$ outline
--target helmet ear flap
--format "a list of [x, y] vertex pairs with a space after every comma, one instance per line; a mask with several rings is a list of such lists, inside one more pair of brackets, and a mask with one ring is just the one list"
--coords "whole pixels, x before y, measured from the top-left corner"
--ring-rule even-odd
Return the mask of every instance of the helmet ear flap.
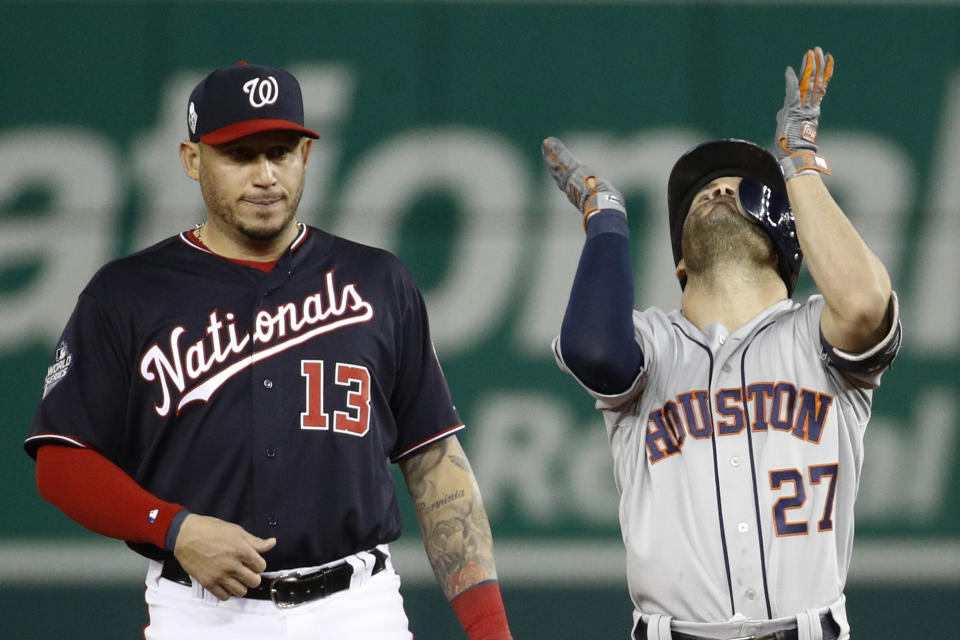
[[738, 187], [737, 198], [738, 209], [742, 215], [761, 225], [776, 227], [788, 216], [792, 221], [792, 213], [787, 195], [782, 192], [773, 189], [755, 179], [748, 177], [743, 177]]
[[751, 177], [743, 177], [738, 188], [737, 197], [737, 208], [742, 215], [761, 227], [771, 239], [778, 255], [778, 270], [788, 289], [788, 295], [792, 295], [798, 279], [802, 261], [802, 252], [797, 238], [795, 220], [786, 192], [770, 187]]

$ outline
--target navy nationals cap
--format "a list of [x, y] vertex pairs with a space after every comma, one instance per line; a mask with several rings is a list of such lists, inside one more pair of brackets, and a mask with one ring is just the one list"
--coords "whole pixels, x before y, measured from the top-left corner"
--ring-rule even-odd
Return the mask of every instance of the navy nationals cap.
[[270, 130], [293, 130], [311, 138], [319, 138], [318, 134], [304, 126], [302, 94], [299, 84], [292, 74], [282, 69], [241, 62], [234, 66], [219, 68], [207, 75], [193, 90], [189, 99], [187, 119], [190, 141], [213, 145], [225, 143], [250, 134]]

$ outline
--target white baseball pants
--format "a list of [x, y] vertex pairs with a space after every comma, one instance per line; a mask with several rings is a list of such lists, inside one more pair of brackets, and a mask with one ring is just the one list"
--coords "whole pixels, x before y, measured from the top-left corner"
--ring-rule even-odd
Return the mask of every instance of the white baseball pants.
[[320, 599], [282, 610], [269, 601], [233, 597], [222, 602], [197, 584], [191, 587], [160, 578], [161, 564], [151, 560], [146, 577], [145, 600], [148, 606], [149, 623], [144, 632], [144, 640], [261, 640], [265, 638], [281, 640], [343, 640], [349, 638], [376, 640], [413, 640], [399, 590], [400, 580], [388, 558], [386, 568], [375, 575], [370, 575], [370, 567], [361, 572], [356, 565], [350, 588]]

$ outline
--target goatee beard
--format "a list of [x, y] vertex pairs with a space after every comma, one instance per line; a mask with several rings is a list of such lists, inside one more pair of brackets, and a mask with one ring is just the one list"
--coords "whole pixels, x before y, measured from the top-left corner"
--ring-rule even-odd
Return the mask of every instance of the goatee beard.
[[734, 203], [725, 199], [708, 206], [713, 207], [707, 212], [688, 217], [685, 223], [682, 238], [682, 250], [687, 272], [692, 274], [703, 273], [720, 264], [740, 262], [754, 266], [764, 266], [772, 263], [773, 253], [772, 243], [761, 229], [738, 212]]
[[261, 227], [245, 224], [239, 219], [227, 198], [212, 184], [205, 177], [201, 170], [199, 181], [202, 195], [210, 216], [221, 220], [245, 238], [256, 244], [265, 244], [275, 240], [286, 232], [294, 218], [303, 192], [304, 180], [300, 181], [295, 191], [290, 194], [287, 200], [288, 210], [286, 214], [278, 224], [272, 227]]

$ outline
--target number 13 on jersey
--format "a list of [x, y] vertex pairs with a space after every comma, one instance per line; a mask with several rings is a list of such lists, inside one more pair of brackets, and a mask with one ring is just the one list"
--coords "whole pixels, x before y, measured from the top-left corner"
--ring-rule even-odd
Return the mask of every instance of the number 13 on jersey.
[[[337, 362], [335, 367], [334, 380], [335, 386], [342, 387], [346, 395], [346, 406], [349, 411], [333, 411], [333, 431], [359, 437], [365, 436], [369, 429], [370, 413], [370, 375], [367, 367]], [[306, 380], [306, 411], [301, 413], [301, 429], [310, 430], [326, 430], [330, 428], [331, 417], [324, 408], [324, 360], [302, 360], [301, 365], [301, 373]]]

